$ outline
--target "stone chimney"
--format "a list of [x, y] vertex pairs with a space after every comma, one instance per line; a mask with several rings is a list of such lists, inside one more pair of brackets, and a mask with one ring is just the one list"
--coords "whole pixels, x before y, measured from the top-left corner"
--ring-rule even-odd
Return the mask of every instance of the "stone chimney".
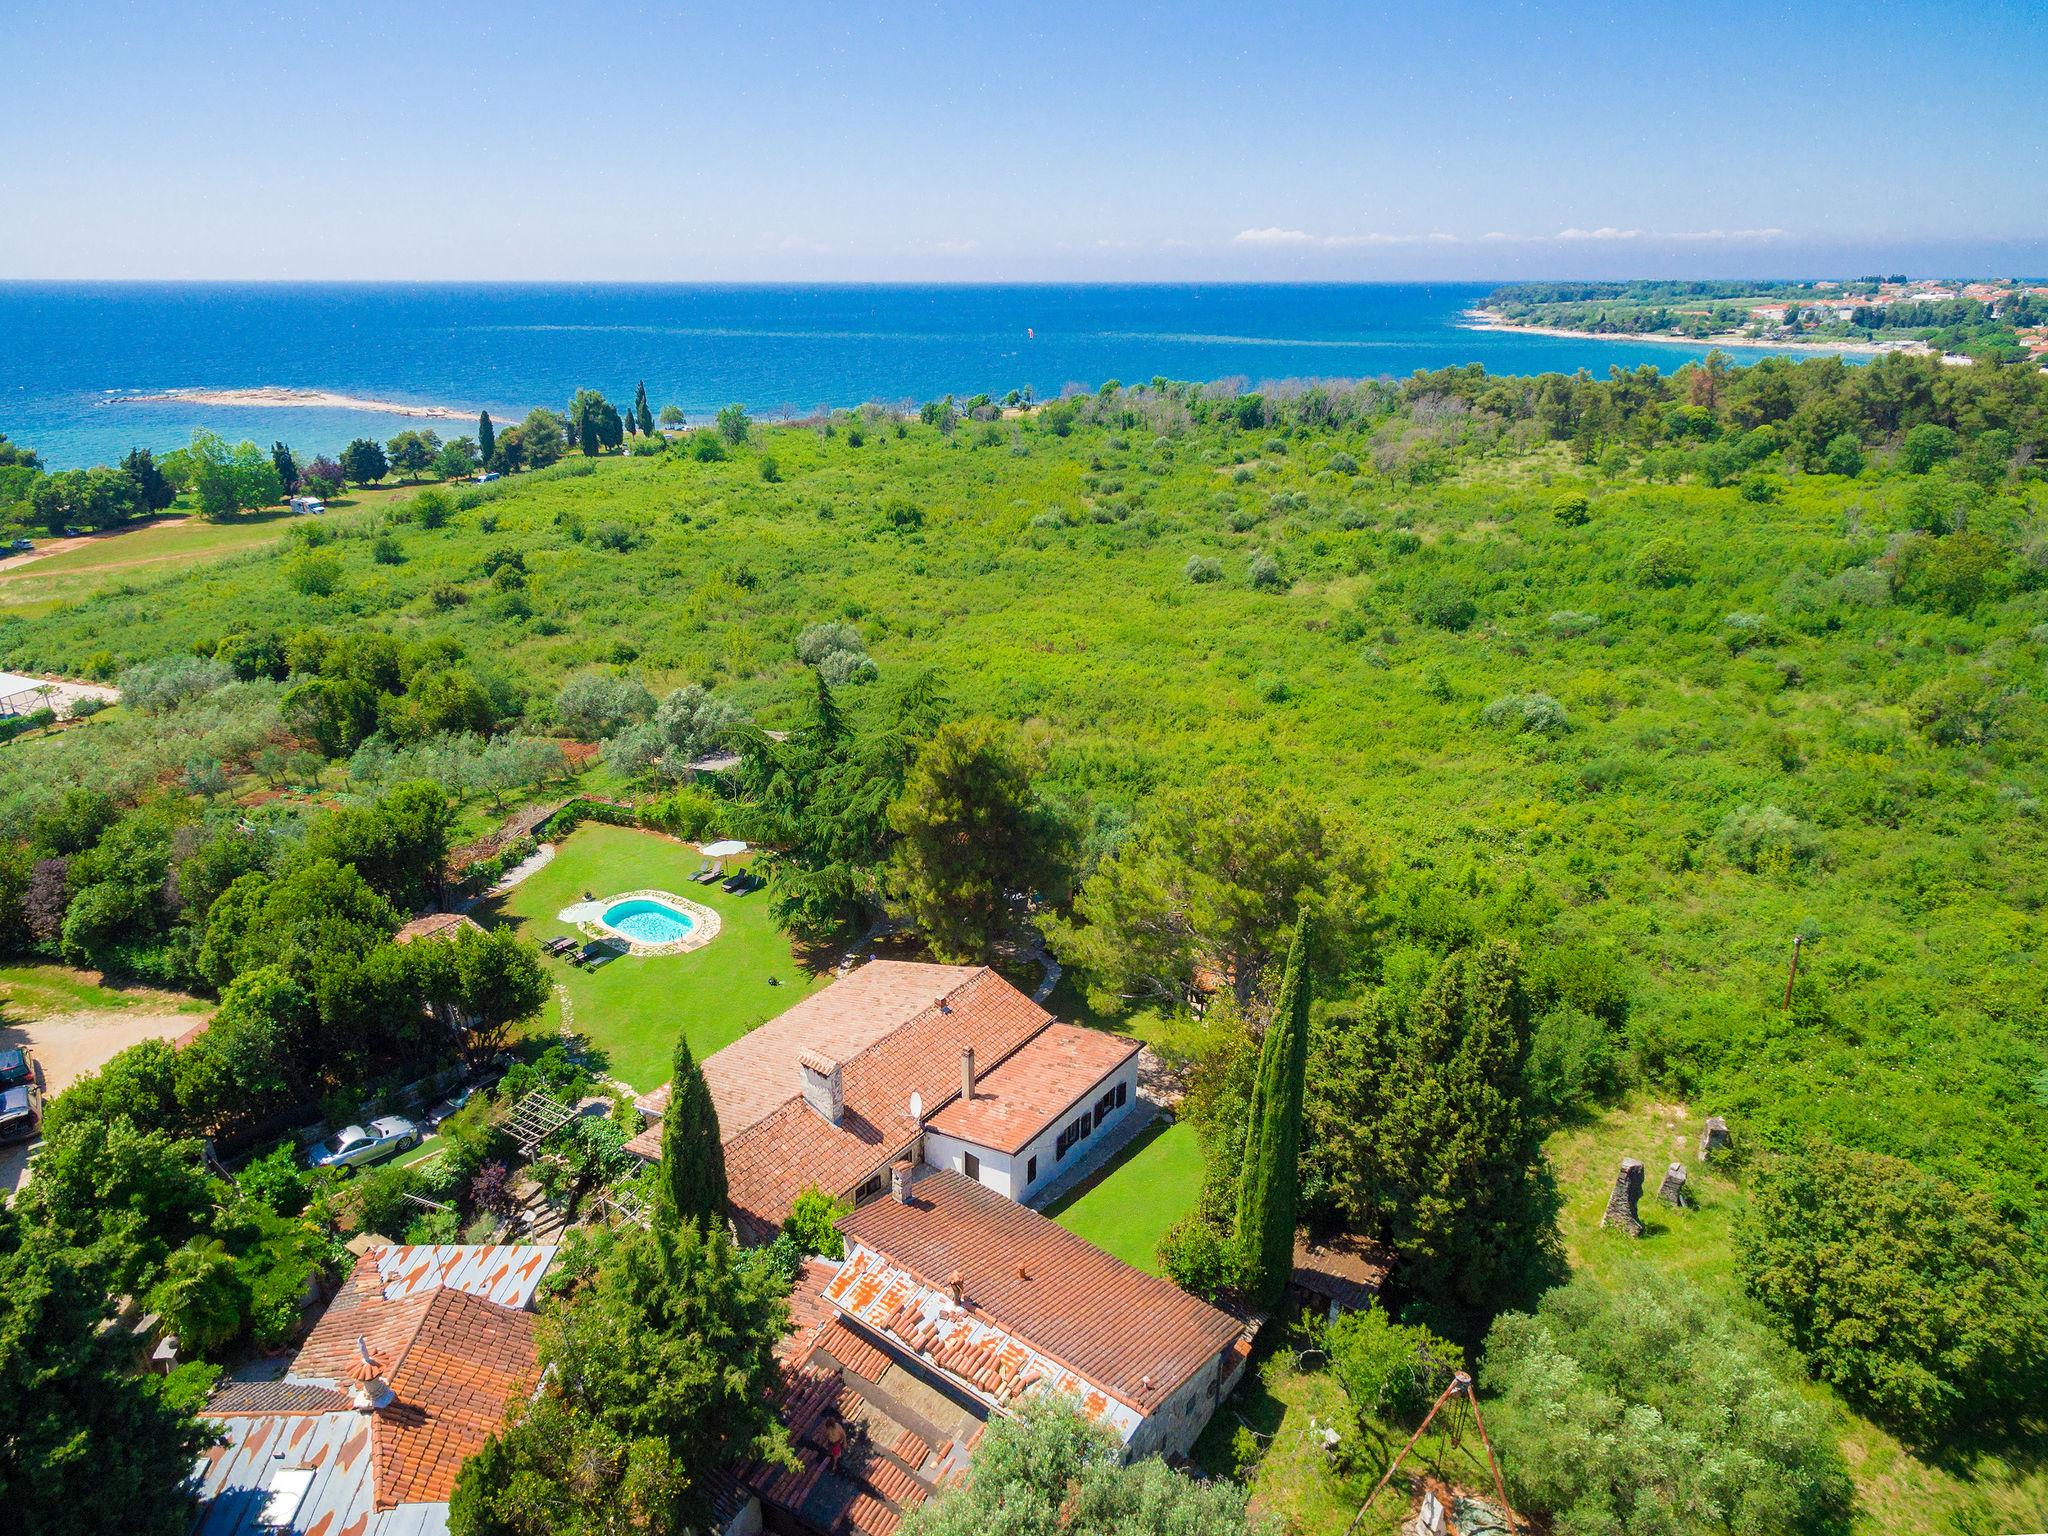
[[961, 1057], [961, 1098], [970, 1102], [975, 1096], [975, 1060], [973, 1047], [971, 1045], [963, 1047]]
[[914, 1165], [910, 1160], [905, 1159], [892, 1164], [891, 1175], [891, 1195], [898, 1203], [909, 1204], [911, 1197], [912, 1174]]
[[964, 1276], [960, 1270], [956, 1268], [947, 1275], [946, 1286], [952, 1303], [956, 1306], [962, 1305], [964, 1300]]
[[1729, 1150], [1732, 1145], [1726, 1122], [1721, 1116], [1711, 1116], [1706, 1122], [1700, 1140], [1697, 1160], [1703, 1164], [1708, 1162], [1712, 1153]]
[[358, 1357], [350, 1362], [347, 1373], [352, 1382], [351, 1397], [353, 1406], [360, 1412], [374, 1413], [390, 1405], [394, 1396], [384, 1376], [385, 1364], [370, 1352], [366, 1337], [358, 1335]]
[[810, 1106], [833, 1126], [840, 1123], [844, 1108], [842, 1075], [838, 1063], [827, 1059], [815, 1051], [804, 1051], [798, 1060], [803, 1097]]
[[1686, 1186], [1687, 1176], [1684, 1164], [1680, 1161], [1673, 1161], [1668, 1164], [1666, 1172], [1657, 1190], [1657, 1198], [1667, 1204], [1680, 1209], [1689, 1208], [1690, 1204]]
[[1601, 1221], [1602, 1226], [1614, 1226], [1632, 1237], [1640, 1237], [1644, 1229], [1638, 1215], [1638, 1204], [1644, 1180], [1644, 1166], [1638, 1159], [1628, 1158], [1621, 1162], [1613, 1190]]

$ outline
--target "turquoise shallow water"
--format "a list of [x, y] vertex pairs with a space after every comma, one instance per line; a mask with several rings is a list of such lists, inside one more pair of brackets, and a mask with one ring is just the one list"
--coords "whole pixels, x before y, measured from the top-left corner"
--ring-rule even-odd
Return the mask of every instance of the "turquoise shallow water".
[[606, 925], [636, 942], [648, 944], [665, 944], [685, 938], [695, 929], [694, 920], [661, 902], [640, 898], [614, 904], [603, 913], [603, 920]]
[[1503, 374], [1679, 364], [1703, 351], [1683, 344], [1613, 342], [1465, 330], [1457, 322], [1491, 284], [922, 286], [159, 284], [0, 283], [0, 430], [59, 467], [114, 460], [132, 446], [177, 447], [200, 425], [237, 439], [285, 440], [303, 455], [333, 451], [354, 435], [387, 438], [410, 425], [429, 425], [447, 437], [473, 431], [473, 422], [415, 422], [394, 414], [343, 409], [227, 407], [133, 399], [165, 389], [305, 388], [385, 401], [490, 409], [500, 423], [539, 403], [559, 408], [582, 385], [627, 402], [642, 379], [655, 406], [674, 401], [696, 421], [735, 399], [759, 414], [1030, 387], [1042, 396], [1109, 380], [1402, 376], [1419, 369], [1477, 362]]

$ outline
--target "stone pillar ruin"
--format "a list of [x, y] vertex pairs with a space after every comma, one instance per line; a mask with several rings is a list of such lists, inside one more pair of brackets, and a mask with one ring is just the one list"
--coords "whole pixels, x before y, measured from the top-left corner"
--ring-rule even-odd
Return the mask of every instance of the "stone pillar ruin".
[[1690, 1208], [1690, 1200], [1687, 1191], [1687, 1174], [1682, 1161], [1673, 1161], [1668, 1164], [1666, 1172], [1657, 1190], [1657, 1198], [1667, 1204], [1680, 1209]]
[[1614, 1187], [1601, 1221], [1602, 1226], [1614, 1226], [1632, 1237], [1641, 1237], [1644, 1228], [1638, 1215], [1638, 1204], [1644, 1181], [1644, 1166], [1638, 1159], [1628, 1158], [1621, 1161]]
[[1729, 1150], [1732, 1144], [1727, 1125], [1723, 1117], [1713, 1116], [1707, 1119], [1700, 1139], [1697, 1160], [1703, 1164], [1708, 1162], [1712, 1153]]

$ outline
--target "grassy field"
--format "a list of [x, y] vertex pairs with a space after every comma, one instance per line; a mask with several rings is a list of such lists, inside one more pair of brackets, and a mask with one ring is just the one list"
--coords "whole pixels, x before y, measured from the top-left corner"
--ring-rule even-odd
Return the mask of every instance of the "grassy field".
[[0, 1017], [39, 1018], [66, 1014], [137, 1011], [205, 1013], [213, 1004], [179, 993], [138, 985], [110, 985], [104, 977], [58, 964], [19, 962], [0, 966]]
[[[692, 847], [649, 833], [586, 822], [563, 841], [555, 858], [501, 899], [476, 909], [478, 921], [513, 921], [538, 942], [576, 931], [556, 914], [577, 901], [642, 888], [667, 889], [715, 909], [723, 920], [720, 934], [704, 948], [682, 955], [619, 958], [589, 972], [560, 961], [547, 962], [559, 990], [538, 1027], [553, 1031], [566, 1023], [608, 1056], [610, 1074], [644, 1092], [667, 1080], [676, 1034], [685, 1032], [699, 1060], [795, 1003], [822, 982], [794, 958], [789, 941], [772, 923], [764, 892], [737, 897], [687, 881], [704, 860]], [[565, 993], [569, 1018], [560, 1015]]]
[[1201, 1152], [1192, 1122], [1155, 1122], [1132, 1141], [1106, 1170], [1063, 1198], [1046, 1213], [1068, 1229], [1136, 1268], [1158, 1273], [1155, 1251], [1161, 1233], [1192, 1209], [1204, 1178]]
[[[167, 515], [131, 527], [90, 536], [73, 547], [0, 572], [0, 615], [30, 617], [118, 586], [277, 543], [297, 520], [287, 511], [266, 511], [230, 521], [209, 522], [188, 511], [181, 499]], [[327, 504], [332, 514], [379, 507], [415, 495], [419, 487], [391, 485], [358, 489]]]

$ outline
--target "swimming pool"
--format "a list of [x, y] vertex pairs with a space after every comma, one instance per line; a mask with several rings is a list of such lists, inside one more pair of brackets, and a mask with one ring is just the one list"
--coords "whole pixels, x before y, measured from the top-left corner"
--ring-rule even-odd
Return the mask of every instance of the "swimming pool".
[[662, 901], [643, 897], [618, 901], [605, 908], [600, 917], [602, 924], [637, 944], [660, 945], [675, 943], [690, 937], [697, 925], [692, 916]]

